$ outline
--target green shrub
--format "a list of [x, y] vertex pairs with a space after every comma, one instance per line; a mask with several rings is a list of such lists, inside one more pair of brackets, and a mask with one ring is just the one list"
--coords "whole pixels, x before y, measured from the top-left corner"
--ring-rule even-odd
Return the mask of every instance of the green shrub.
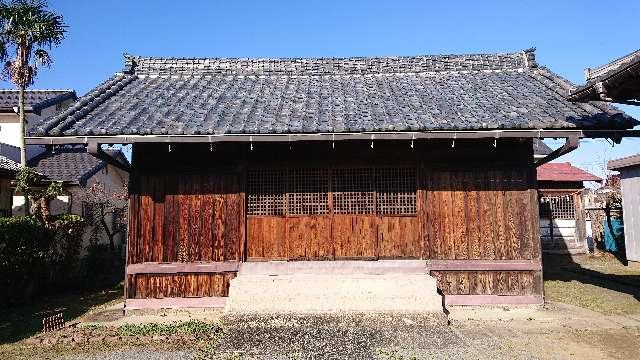
[[79, 215], [68, 214], [57, 215], [52, 217], [52, 227], [54, 235], [54, 240], [51, 245], [48, 261], [49, 277], [49, 284], [55, 289], [66, 289], [79, 286], [80, 276], [80, 256], [82, 248], [82, 238], [84, 231], [85, 223]]
[[100, 288], [114, 285], [121, 281], [124, 277], [124, 263], [120, 249], [112, 250], [109, 244], [99, 243], [89, 245], [86, 249], [86, 254], [81, 261], [81, 268], [80, 273], [82, 277], [82, 283], [85, 288]]
[[22, 300], [29, 300], [31, 296], [37, 290], [38, 284], [42, 279], [42, 275], [45, 269], [54, 237], [52, 231], [47, 229], [33, 216], [19, 216], [7, 218], [0, 218], [0, 273], [3, 274], [0, 281], [4, 289], [6, 289], [4, 302], [18, 302]]

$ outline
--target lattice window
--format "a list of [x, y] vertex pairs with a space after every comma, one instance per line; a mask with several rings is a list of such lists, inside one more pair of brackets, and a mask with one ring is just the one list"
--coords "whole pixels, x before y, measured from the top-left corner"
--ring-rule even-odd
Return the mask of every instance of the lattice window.
[[287, 180], [287, 171], [283, 169], [254, 169], [247, 172], [247, 215], [285, 215], [285, 191]]
[[576, 219], [574, 200], [572, 195], [567, 195], [565, 196], [545, 196], [540, 199], [540, 216], [545, 218], [560, 219]]
[[369, 168], [340, 168], [334, 170], [332, 178], [333, 179], [332, 188], [333, 211], [337, 214], [375, 214], [375, 190], [373, 180], [373, 169]]
[[258, 169], [250, 170], [247, 175], [247, 215], [282, 216], [317, 215], [330, 213], [329, 199], [330, 193], [334, 214], [416, 215], [416, 168], [339, 168], [331, 170], [327, 168], [293, 168], [291, 169]]
[[289, 181], [287, 191], [287, 211], [288, 215], [309, 215], [326, 214], [329, 212], [328, 199], [328, 177], [328, 169], [324, 168], [305, 168], [301, 169], [289, 169]]
[[416, 168], [377, 168], [375, 175], [377, 213], [383, 215], [409, 215], [416, 214]]

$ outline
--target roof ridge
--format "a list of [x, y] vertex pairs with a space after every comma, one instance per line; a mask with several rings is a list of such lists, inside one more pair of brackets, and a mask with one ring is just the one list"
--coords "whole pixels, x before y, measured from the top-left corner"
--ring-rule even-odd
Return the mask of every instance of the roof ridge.
[[350, 57], [288, 58], [209, 58], [149, 57], [124, 54], [125, 64], [123, 72], [126, 74], [153, 75], [219, 74], [224, 75], [323, 75], [395, 73], [408, 73], [475, 70], [498, 70], [521, 69], [536, 67], [534, 48], [518, 52], [508, 53], [491, 53], [435, 55]]
[[640, 56], [640, 48], [628, 54], [624, 55], [609, 62], [600, 66], [593, 68], [585, 68], [585, 80], [588, 82], [597, 78], [600, 76], [605, 74], [612, 70], [622, 66], [629, 62], [633, 61], [637, 56]]
[[[73, 92], [76, 90], [72, 89], [25, 89], [25, 92]], [[0, 91], [6, 91], [17, 92], [20, 90], [18, 89], [6, 89], [0, 88]]]

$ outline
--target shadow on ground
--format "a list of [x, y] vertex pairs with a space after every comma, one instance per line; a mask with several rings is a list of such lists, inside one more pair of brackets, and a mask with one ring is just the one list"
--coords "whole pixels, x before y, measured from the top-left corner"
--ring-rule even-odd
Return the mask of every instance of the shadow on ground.
[[584, 255], [579, 255], [580, 262], [576, 261], [571, 255], [556, 255], [544, 254], [543, 261], [544, 281], [556, 280], [566, 282], [576, 281], [583, 284], [593, 285], [598, 287], [633, 296], [636, 300], [640, 301], [640, 269], [637, 271], [631, 271], [625, 266], [627, 261], [621, 262], [617, 256], [605, 254], [600, 257]]
[[69, 293], [51, 296], [43, 296], [35, 300], [33, 305], [6, 307], [0, 307], [0, 344], [5, 344], [15, 342], [30, 337], [42, 330], [42, 319], [53, 314], [62, 312], [65, 320], [68, 321], [84, 314], [91, 309], [97, 306], [105, 304], [121, 298], [123, 293], [122, 284], [117, 285], [117, 286], [105, 289]]

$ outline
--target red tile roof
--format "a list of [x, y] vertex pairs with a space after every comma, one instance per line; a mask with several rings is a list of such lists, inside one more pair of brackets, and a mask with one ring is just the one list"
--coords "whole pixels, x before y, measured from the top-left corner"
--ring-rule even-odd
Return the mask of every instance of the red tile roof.
[[563, 163], [547, 163], [542, 165], [537, 168], [537, 181], [595, 181], [600, 182], [602, 179], [577, 167], [572, 166], [570, 162]]

